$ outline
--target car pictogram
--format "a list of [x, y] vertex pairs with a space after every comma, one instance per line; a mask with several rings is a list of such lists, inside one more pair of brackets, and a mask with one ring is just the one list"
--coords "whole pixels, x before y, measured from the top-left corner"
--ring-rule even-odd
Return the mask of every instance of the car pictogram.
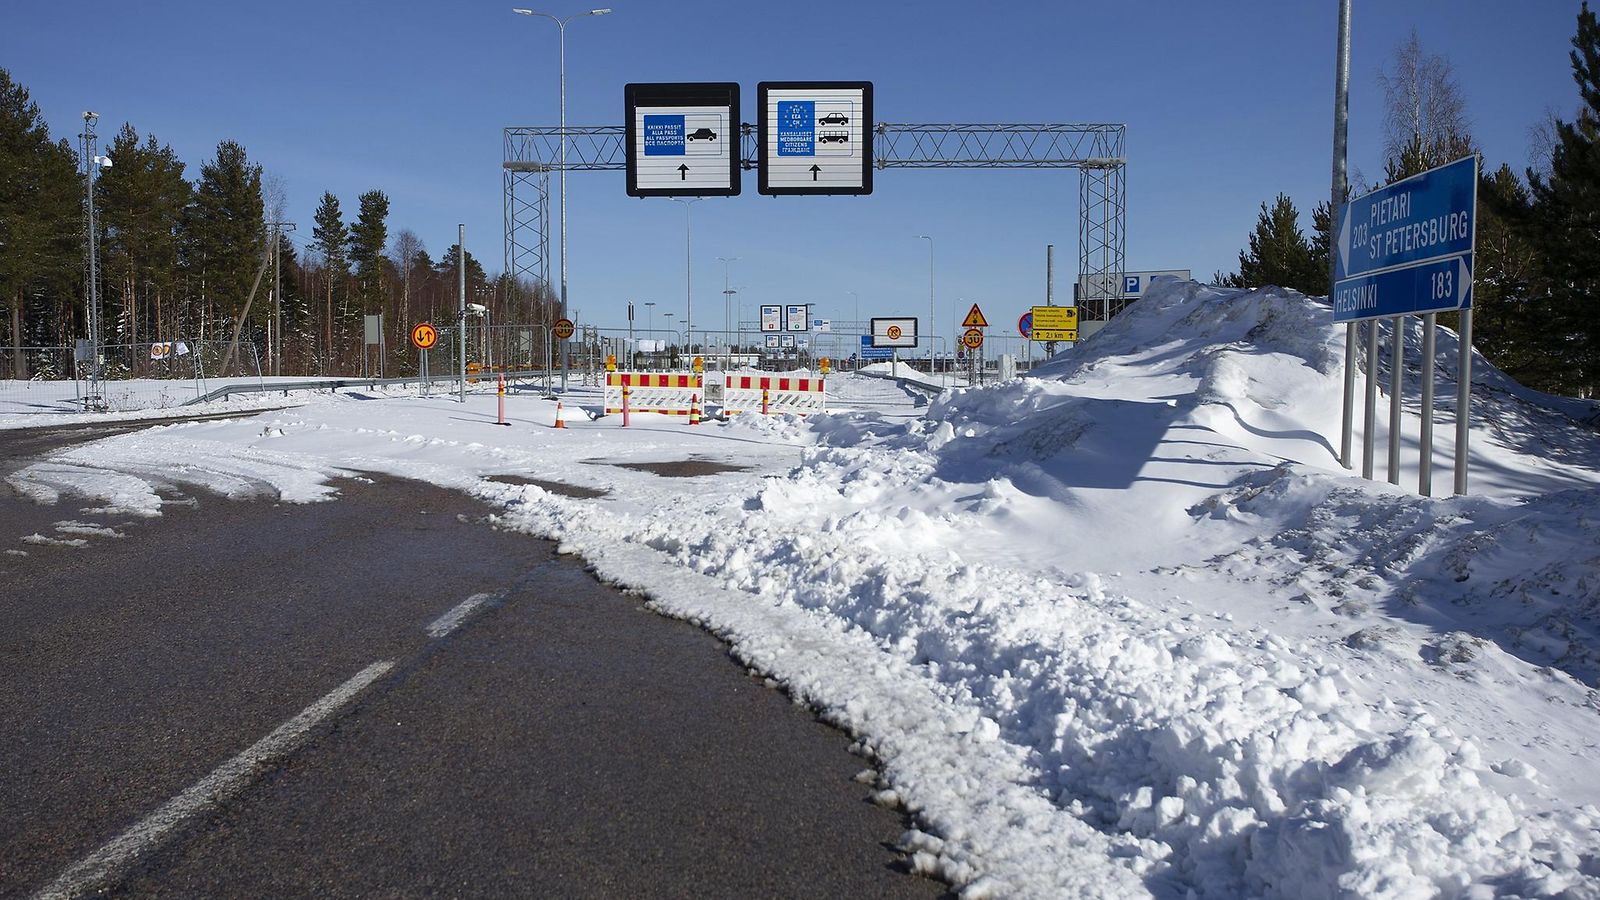
[[687, 135], [687, 140], [716, 140], [717, 135], [712, 129], [702, 127]]
[[843, 113], [833, 112], [822, 117], [818, 120], [819, 124], [828, 125], [841, 125], [848, 124], [849, 120]]

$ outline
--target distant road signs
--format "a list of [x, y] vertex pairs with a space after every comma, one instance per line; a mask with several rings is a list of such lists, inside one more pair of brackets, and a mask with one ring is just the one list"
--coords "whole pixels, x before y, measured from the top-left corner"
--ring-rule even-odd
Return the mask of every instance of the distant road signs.
[[1078, 340], [1078, 307], [1060, 306], [1033, 306], [1031, 312], [1031, 330], [1030, 339], [1039, 342], [1074, 341]]
[[[1139, 298], [1150, 288], [1155, 278], [1171, 277], [1186, 281], [1192, 279], [1191, 269], [1178, 270], [1160, 270], [1128, 271], [1101, 276], [1082, 275], [1074, 286], [1074, 297], [1084, 298], [1119, 297], [1127, 302]], [[1093, 292], [1089, 291], [1092, 284], [1096, 288]]]
[[1478, 174], [1476, 155], [1419, 174], [1353, 200], [1341, 207], [1335, 250], [1334, 319], [1339, 322], [1470, 308]]
[[556, 337], [561, 340], [567, 340], [571, 338], [575, 330], [574, 323], [569, 319], [564, 318], [557, 321], [553, 327], [553, 332]]
[[778, 305], [761, 305], [760, 310], [760, 332], [777, 332], [782, 330], [782, 307]]
[[969, 328], [964, 332], [962, 339], [962, 345], [971, 350], [976, 350], [982, 347], [984, 342], [984, 335], [982, 331], [975, 327]]
[[1033, 318], [1031, 311], [1020, 315], [1017, 325], [1019, 334], [1026, 339], [1031, 337], [1032, 324]]
[[988, 327], [989, 323], [979, 307], [975, 302], [962, 322], [962, 328], [983, 328]]
[[626, 122], [624, 139], [628, 195], [637, 197], [660, 196], [732, 196], [741, 193], [739, 86], [735, 83], [695, 83], [637, 84], [625, 85]]
[[917, 320], [913, 317], [873, 317], [871, 321], [871, 346], [878, 348], [910, 348], [918, 346], [917, 329]]
[[784, 310], [785, 324], [785, 331], [792, 332], [806, 332], [810, 330], [810, 306], [806, 303], [796, 305], [786, 305]]
[[415, 325], [410, 334], [413, 345], [420, 350], [427, 350], [435, 346], [438, 340], [439, 334], [435, 326], [430, 323], [425, 322]]
[[870, 194], [872, 190], [872, 84], [868, 82], [762, 82], [758, 84], [758, 191], [768, 195], [801, 194]]
[[872, 336], [863, 334], [860, 338], [860, 345], [859, 358], [864, 361], [883, 361], [890, 360], [893, 355], [893, 349], [886, 347], [875, 347], [872, 343]]

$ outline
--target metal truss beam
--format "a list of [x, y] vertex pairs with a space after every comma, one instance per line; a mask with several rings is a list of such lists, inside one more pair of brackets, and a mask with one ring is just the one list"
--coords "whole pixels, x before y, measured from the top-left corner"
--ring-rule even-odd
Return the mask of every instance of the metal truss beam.
[[[877, 168], [1014, 169], [1074, 168], [1079, 170], [1079, 229], [1080, 318], [1092, 321], [1106, 319], [1122, 308], [1122, 274], [1125, 270], [1126, 214], [1125, 125], [1112, 124], [879, 124], [874, 127], [874, 161]], [[626, 168], [623, 126], [568, 126], [565, 132], [554, 126], [506, 127], [504, 137], [507, 270], [516, 275], [548, 280], [548, 174], [561, 168], [561, 141], [566, 140], [566, 171], [612, 171]], [[756, 167], [757, 147], [753, 125], [741, 126], [741, 163], [746, 170]], [[540, 177], [541, 190], [530, 190], [533, 177]]]

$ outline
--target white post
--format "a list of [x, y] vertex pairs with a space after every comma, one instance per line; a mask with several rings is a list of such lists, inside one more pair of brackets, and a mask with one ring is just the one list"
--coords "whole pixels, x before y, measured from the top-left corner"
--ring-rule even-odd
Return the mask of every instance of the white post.
[[1371, 481], [1374, 474], [1375, 439], [1379, 351], [1378, 353], [1378, 319], [1369, 319], [1367, 323], [1367, 368], [1365, 386], [1365, 398], [1362, 477]]
[[1424, 328], [1422, 356], [1421, 413], [1419, 491], [1422, 496], [1431, 496], [1433, 443], [1434, 408], [1434, 369], [1436, 342], [1436, 313], [1428, 313], [1423, 318]]
[[1391, 333], [1390, 364], [1391, 368], [1389, 434], [1387, 461], [1388, 482], [1397, 486], [1400, 482], [1400, 451], [1402, 424], [1403, 346], [1405, 323], [1405, 316], [1396, 316], [1391, 319]]
[[1472, 308], [1462, 309], [1460, 319], [1455, 465], [1454, 474], [1454, 492], [1459, 495], [1467, 494], [1471, 384]]
[[459, 402], [465, 404], [466, 372], [466, 350], [467, 346], [466, 329], [466, 278], [464, 242], [465, 228], [464, 224], [458, 224], [458, 344], [459, 352], [458, 367], [459, 371], [458, 394]]

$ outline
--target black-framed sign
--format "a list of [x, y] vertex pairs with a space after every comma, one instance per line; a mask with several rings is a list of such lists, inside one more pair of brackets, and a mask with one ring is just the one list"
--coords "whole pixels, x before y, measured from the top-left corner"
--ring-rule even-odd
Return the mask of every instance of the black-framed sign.
[[625, 146], [627, 194], [636, 197], [663, 196], [735, 196], [741, 192], [741, 145], [738, 83], [632, 83], [625, 85]]
[[766, 195], [862, 195], [872, 193], [873, 97], [871, 81], [819, 81], [815, 82], [762, 82], [758, 84], [758, 191]]

